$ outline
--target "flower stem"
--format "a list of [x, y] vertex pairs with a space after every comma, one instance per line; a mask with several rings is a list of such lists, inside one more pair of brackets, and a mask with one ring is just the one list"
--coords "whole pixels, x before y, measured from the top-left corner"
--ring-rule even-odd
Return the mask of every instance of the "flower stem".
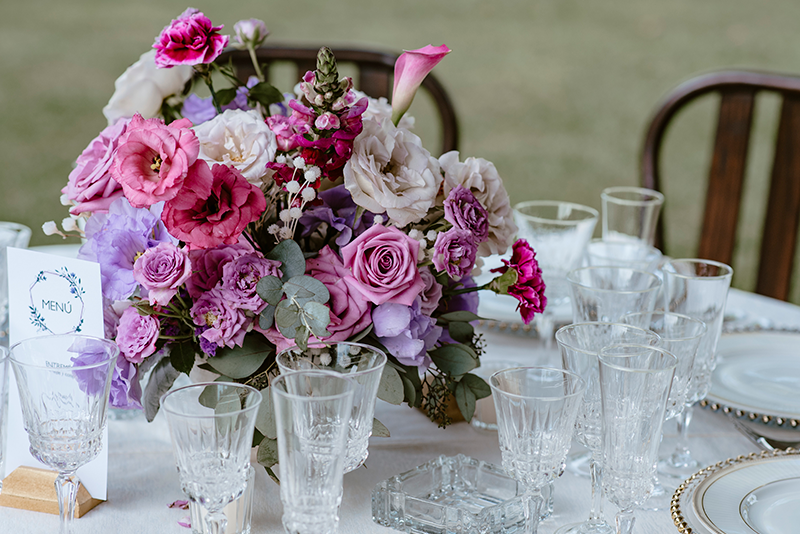
[[213, 104], [218, 114], [222, 113], [221, 107], [218, 101], [216, 93], [214, 89], [213, 84], [211, 77], [211, 66], [209, 65], [203, 64], [195, 66], [195, 70], [200, 76], [203, 80], [209, 89], [211, 96]]
[[261, 69], [258, 62], [254, 46], [248, 42], [247, 47], [250, 57], [256, 73], [257, 78], [262, 82], [266, 80]]

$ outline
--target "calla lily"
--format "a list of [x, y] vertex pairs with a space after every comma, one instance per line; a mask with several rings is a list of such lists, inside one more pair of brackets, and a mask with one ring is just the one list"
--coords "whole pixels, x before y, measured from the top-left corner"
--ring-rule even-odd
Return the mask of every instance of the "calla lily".
[[394, 71], [394, 82], [392, 100], [392, 120], [396, 126], [411, 104], [418, 88], [427, 75], [451, 50], [445, 45], [437, 46], [428, 45], [417, 50], [405, 51], [396, 61]]

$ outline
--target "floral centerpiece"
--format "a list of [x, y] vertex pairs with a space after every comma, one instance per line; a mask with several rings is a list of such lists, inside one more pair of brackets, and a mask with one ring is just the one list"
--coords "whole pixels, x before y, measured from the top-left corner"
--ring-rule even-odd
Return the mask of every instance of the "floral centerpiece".
[[[268, 34], [263, 22], [253, 19], [236, 23], [233, 41], [199, 11], [190, 8], [165, 28], [152, 47], [116, 81], [116, 91], [103, 111], [110, 123], [79, 156], [61, 197], [71, 210], [60, 231], [52, 221], [43, 226], [48, 234], [78, 233], [86, 239], [78, 256], [101, 264], [107, 338], [115, 339], [122, 352], [113, 379], [111, 402], [114, 407], [144, 409], [149, 420], [157, 414], [159, 398], [179, 376], [197, 367], [261, 389], [268, 388], [276, 353], [289, 346], [312, 347], [322, 342], [359, 340], [382, 349], [389, 356], [379, 396], [390, 402], [425, 408], [433, 419], [448, 424], [445, 410], [452, 397], [467, 421], [472, 417], [476, 400], [491, 393], [485, 382], [473, 373], [484, 348], [471, 323], [477, 319], [477, 289], [516, 296], [525, 323], [545, 307], [544, 286], [534, 252], [525, 241], [515, 241], [511, 255], [492, 282], [478, 288], [471, 277], [481, 257], [508, 251], [516, 231], [507, 194], [493, 164], [480, 158], [461, 159], [457, 151], [433, 158], [412, 131], [414, 119], [404, 115], [425, 75], [450, 51], [445, 45], [406, 52], [396, 62], [392, 104], [357, 92], [349, 78], [340, 79], [332, 52], [322, 47], [315, 71], [307, 72], [293, 93], [282, 93], [265, 81], [254, 51]], [[242, 83], [231, 68], [213, 62], [228, 45], [248, 50], [258, 76]], [[274, 425], [266, 415], [258, 424], [259, 461], [268, 468], [276, 461]], [[202, 99], [192, 89], [204, 83], [211, 95]], [[215, 88], [220, 75], [229, 88]]]

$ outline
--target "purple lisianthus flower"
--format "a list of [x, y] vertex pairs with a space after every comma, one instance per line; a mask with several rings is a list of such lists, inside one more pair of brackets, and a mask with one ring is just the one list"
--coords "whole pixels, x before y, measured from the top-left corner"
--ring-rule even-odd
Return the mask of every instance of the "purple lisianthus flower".
[[116, 333], [116, 342], [124, 358], [132, 363], [140, 363], [147, 357], [155, 353], [156, 345], [159, 336], [160, 326], [158, 318], [152, 315], [141, 315], [134, 307], [130, 307], [122, 313]]
[[147, 292], [147, 297], [151, 305], [167, 305], [180, 287], [192, 274], [192, 265], [187, 251], [178, 247], [171, 243], [160, 243], [153, 247], [149, 248], [135, 261], [133, 271], [134, 278]]
[[387, 303], [377, 306], [372, 312], [374, 331], [379, 340], [394, 357], [402, 364], [427, 369], [431, 362], [427, 354], [442, 334], [442, 327], [436, 325], [436, 320], [422, 313], [420, 309], [420, 298], [416, 298], [410, 307], [401, 304]]
[[84, 338], [77, 340], [68, 350], [78, 354], [70, 359], [76, 368], [73, 372], [81, 390], [88, 395], [93, 396], [104, 391], [109, 374], [109, 367], [115, 365], [115, 359], [109, 359], [108, 349], [106, 344], [92, 338]]
[[264, 258], [259, 252], [253, 252], [239, 257], [226, 263], [222, 268], [221, 290], [226, 299], [238, 308], [259, 313], [266, 307], [267, 303], [256, 292], [258, 281], [265, 276], [271, 275], [279, 278], [283, 276], [279, 268], [281, 264], [280, 262]]
[[471, 190], [461, 185], [458, 185], [452, 189], [447, 197], [444, 201], [444, 218], [454, 226], [454, 227], [471, 232], [476, 242], [480, 243], [487, 240], [489, 229], [488, 214], [486, 210], [476, 198]]
[[374, 214], [366, 210], [356, 221], [357, 206], [353, 200], [351, 195], [344, 185], [340, 185], [319, 193], [319, 198], [323, 201], [323, 205], [304, 211], [299, 223], [303, 228], [302, 236], [306, 237], [318, 228], [320, 224], [325, 223], [339, 232], [335, 242], [340, 247], [344, 246], [350, 242], [353, 237], [359, 235], [373, 224]]
[[[188, 119], [195, 125], [201, 124], [210, 120], [218, 115], [212, 101], [211, 97], [202, 98], [193, 93], [184, 100], [181, 113], [184, 118]], [[253, 76], [248, 79], [247, 85], [237, 88], [235, 98], [227, 104], [221, 106], [222, 111], [231, 110], [242, 110], [246, 111], [250, 109], [247, 98], [249, 89], [258, 83], [258, 79]]]
[[109, 400], [111, 407], [122, 409], [143, 409], [141, 402], [142, 392], [139, 380], [137, 366], [124, 358], [118, 358], [117, 364], [113, 372], [111, 383]]
[[139, 287], [133, 273], [133, 267], [138, 255], [161, 242], [177, 243], [167, 231], [160, 218], [163, 203], [158, 203], [148, 208], [133, 208], [125, 197], [115, 200], [110, 206], [108, 213], [95, 213], [87, 222], [85, 232], [87, 241], [79, 251], [78, 258], [98, 262], [100, 266], [103, 297], [114, 301], [125, 300]]
[[224, 296], [220, 288], [215, 288], [202, 294], [194, 303], [190, 312], [195, 325], [209, 327], [200, 334], [200, 338], [215, 344], [219, 347], [226, 346], [230, 348], [242, 345], [244, 338], [252, 319], [247, 317], [243, 310], [236, 309]]
[[423, 267], [419, 269], [421, 277], [425, 285], [420, 296], [421, 300], [420, 305], [420, 309], [423, 314], [430, 316], [438, 308], [442, 294], [442, 286], [437, 282], [435, 277], [428, 267]]
[[433, 264], [438, 271], [446, 271], [452, 279], [459, 280], [470, 274], [474, 266], [477, 252], [477, 244], [471, 232], [454, 227], [446, 232], [440, 232], [437, 236], [434, 246]]

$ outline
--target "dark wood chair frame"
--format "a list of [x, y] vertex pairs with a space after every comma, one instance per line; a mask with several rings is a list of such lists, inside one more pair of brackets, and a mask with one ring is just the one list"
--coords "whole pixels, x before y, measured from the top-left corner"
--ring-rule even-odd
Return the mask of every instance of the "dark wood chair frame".
[[[390, 100], [392, 92], [394, 65], [399, 56], [395, 54], [347, 48], [332, 48], [338, 63], [352, 63], [358, 66], [358, 77], [354, 82], [356, 87], [373, 98], [385, 97]], [[450, 98], [443, 86], [431, 72], [420, 86], [429, 93], [435, 102], [439, 115], [442, 131], [441, 153], [458, 149], [459, 137], [459, 128], [456, 113]], [[320, 47], [267, 46], [256, 49], [258, 64], [266, 64], [265, 77], [269, 79], [268, 67], [272, 62], [281, 61], [294, 63], [297, 67], [299, 80], [305, 72], [316, 69], [316, 57]], [[224, 64], [231, 60], [236, 68], [238, 77], [245, 80], [255, 72], [247, 50], [233, 50], [224, 52], [216, 61], [220, 64]]]
[[[775, 92], [783, 98], [771, 172], [771, 182], [763, 231], [756, 289], [757, 293], [784, 300], [789, 296], [800, 214], [800, 77], [751, 71], [721, 71], [698, 76], [678, 86], [659, 105], [646, 133], [641, 162], [641, 177], [644, 187], [661, 190], [659, 162], [664, 135], [671, 120], [685, 105], [704, 95], [715, 92], [721, 95], [712, 159], [710, 167], [703, 222], [697, 256], [731, 264], [735, 243], [738, 216], [741, 203], [748, 150], [756, 96], [760, 92]], [[663, 246], [663, 225], [659, 225], [656, 241], [658, 246]]]

